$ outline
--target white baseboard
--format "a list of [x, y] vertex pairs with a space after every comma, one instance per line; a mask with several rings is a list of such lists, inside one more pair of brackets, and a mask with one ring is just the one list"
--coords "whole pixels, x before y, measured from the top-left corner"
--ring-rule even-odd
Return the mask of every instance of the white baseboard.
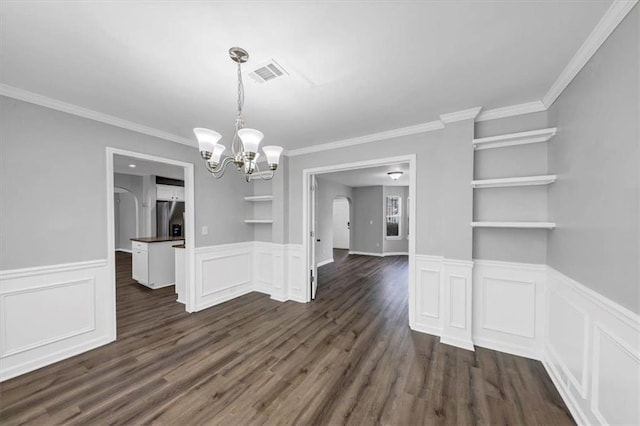
[[318, 268], [334, 262], [334, 259], [332, 258], [316, 263]]
[[83, 342], [83, 343], [60, 350], [35, 359], [31, 359], [21, 364], [12, 366], [6, 369], [3, 368], [0, 373], [0, 382], [7, 380], [52, 364], [94, 349], [112, 342], [116, 339], [106, 336]]
[[362, 252], [360, 252], [362, 251], [349, 251], [349, 255], [359, 255], [366, 256], [383, 257], [383, 254], [381, 253]]
[[474, 346], [473, 341], [450, 336], [440, 336], [440, 343], [446, 344], [452, 346], [453, 346], [471, 351], [476, 351]]
[[573, 418], [577, 425], [586, 426], [590, 424], [584, 415], [579, 405], [575, 400], [573, 395], [565, 390], [565, 387], [561, 380], [560, 375], [550, 362], [543, 356], [542, 362], [555, 387], [558, 391], [565, 404], [569, 410]]
[[117, 248], [114, 250], [117, 252], [122, 252], [130, 254], [132, 254], [132, 250], [131, 249]]
[[404, 255], [408, 256], [408, 252], [391, 252], [375, 253], [369, 252], [353, 251], [349, 251], [349, 255], [355, 255], [372, 256], [376, 257], [397, 256]]

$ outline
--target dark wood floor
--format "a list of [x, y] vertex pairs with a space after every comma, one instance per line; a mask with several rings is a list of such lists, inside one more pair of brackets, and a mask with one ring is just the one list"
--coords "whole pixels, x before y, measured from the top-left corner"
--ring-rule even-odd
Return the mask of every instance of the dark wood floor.
[[117, 302], [118, 336], [117, 342], [0, 384], [0, 423], [4, 425], [21, 424], [220, 424], [231, 425], [258, 424], [383, 424], [406, 425], [429, 424], [574, 424], [565, 406], [540, 362], [478, 348], [475, 353], [440, 344], [435, 337], [410, 331], [407, 325], [407, 257], [374, 258], [362, 256], [347, 256], [345, 251], [335, 251], [335, 263], [320, 268], [317, 300], [310, 304], [279, 303], [255, 292], [198, 313], [187, 315], [176, 301], [172, 287], [150, 291], [130, 279], [131, 256], [117, 253]]

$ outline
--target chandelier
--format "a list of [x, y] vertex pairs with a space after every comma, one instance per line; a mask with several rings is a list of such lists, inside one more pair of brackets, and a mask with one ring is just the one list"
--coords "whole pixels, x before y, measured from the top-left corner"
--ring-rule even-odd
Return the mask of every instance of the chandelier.
[[244, 127], [244, 122], [242, 116], [242, 110], [244, 102], [244, 88], [242, 79], [241, 64], [248, 61], [249, 55], [247, 51], [238, 47], [232, 47], [229, 51], [230, 59], [237, 63], [238, 88], [237, 93], [237, 113], [233, 138], [231, 144], [232, 155], [222, 158], [222, 154], [227, 147], [219, 143], [222, 137], [218, 132], [204, 128], [194, 128], [194, 133], [198, 141], [200, 154], [205, 161], [205, 166], [215, 179], [222, 178], [228, 165], [233, 163], [237, 170], [244, 173], [245, 180], [249, 183], [253, 174], [265, 180], [273, 179], [274, 172], [277, 168], [283, 148], [279, 146], [263, 146], [262, 150], [265, 156], [269, 170], [261, 173], [257, 161], [260, 155], [258, 151], [260, 143], [264, 137], [263, 133], [257, 130]]

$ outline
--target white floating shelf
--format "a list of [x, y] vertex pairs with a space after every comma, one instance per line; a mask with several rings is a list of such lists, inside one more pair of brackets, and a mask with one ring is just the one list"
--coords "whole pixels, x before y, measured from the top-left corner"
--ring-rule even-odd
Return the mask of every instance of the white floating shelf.
[[485, 149], [496, 148], [526, 144], [545, 142], [549, 141], [556, 133], [557, 129], [555, 128], [544, 129], [510, 134], [474, 139], [472, 142], [474, 149], [478, 150]]
[[258, 196], [248, 196], [244, 197], [244, 200], [252, 202], [272, 201], [274, 196], [270, 195], [260, 195]]
[[272, 224], [273, 220], [252, 219], [248, 219], [243, 222], [250, 224]]
[[555, 229], [556, 224], [552, 222], [471, 222], [471, 226], [474, 227], [502, 228], [511, 228], [534, 229]]
[[269, 178], [272, 174], [273, 172], [270, 170], [264, 170], [266, 171], [254, 172], [254, 173], [250, 175], [249, 180], [256, 180], [261, 179], [265, 177]]
[[485, 188], [508, 187], [543, 185], [547, 185], [555, 182], [557, 175], [544, 175], [542, 176], [518, 177], [512, 178], [489, 179], [483, 180], [473, 180], [471, 184], [473, 188]]

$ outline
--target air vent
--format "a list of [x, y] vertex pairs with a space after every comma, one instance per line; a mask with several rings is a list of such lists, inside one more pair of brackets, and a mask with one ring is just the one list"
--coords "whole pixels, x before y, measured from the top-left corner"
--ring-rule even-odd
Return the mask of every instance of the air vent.
[[265, 63], [260, 64], [258, 67], [252, 70], [248, 73], [251, 78], [260, 83], [264, 83], [288, 75], [287, 71], [279, 64], [273, 59], [271, 59]]

